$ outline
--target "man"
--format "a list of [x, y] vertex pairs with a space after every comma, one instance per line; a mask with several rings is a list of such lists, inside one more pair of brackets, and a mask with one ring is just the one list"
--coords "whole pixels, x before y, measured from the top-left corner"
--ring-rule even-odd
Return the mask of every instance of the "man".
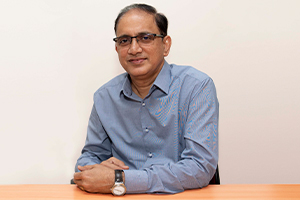
[[155, 8], [144, 4], [134, 4], [123, 9], [115, 21], [115, 48], [118, 54], [121, 65], [127, 72], [116, 77], [101, 87], [94, 95], [94, 103], [89, 121], [86, 142], [81, 155], [77, 162], [74, 177], [74, 181], [81, 189], [89, 192], [110, 193], [117, 195], [122, 195], [126, 193], [174, 193], [181, 192], [187, 189], [201, 188], [207, 185], [214, 174], [218, 161], [218, 102], [213, 81], [205, 74], [191, 67], [185, 66], [169, 65], [164, 59], [169, 53], [171, 45], [171, 38], [167, 34], [168, 21], [164, 15], [157, 13]]

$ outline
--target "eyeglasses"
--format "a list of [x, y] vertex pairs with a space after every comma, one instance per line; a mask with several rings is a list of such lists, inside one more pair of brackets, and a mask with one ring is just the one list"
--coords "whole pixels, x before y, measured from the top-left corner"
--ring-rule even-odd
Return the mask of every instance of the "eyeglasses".
[[154, 42], [155, 37], [159, 37], [164, 38], [164, 36], [162, 35], [147, 33], [142, 33], [132, 37], [130, 36], [122, 36], [114, 38], [113, 39], [117, 44], [118, 45], [123, 47], [127, 46], [131, 44], [133, 38], [137, 38], [136, 39], [140, 46], [141, 45], [147, 45], [152, 44], [153, 40]]

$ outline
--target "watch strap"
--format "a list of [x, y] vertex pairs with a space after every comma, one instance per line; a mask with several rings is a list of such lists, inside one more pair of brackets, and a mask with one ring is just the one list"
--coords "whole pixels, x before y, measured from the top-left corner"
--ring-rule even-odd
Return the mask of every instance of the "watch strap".
[[123, 170], [115, 170], [115, 183], [122, 183], [123, 181]]

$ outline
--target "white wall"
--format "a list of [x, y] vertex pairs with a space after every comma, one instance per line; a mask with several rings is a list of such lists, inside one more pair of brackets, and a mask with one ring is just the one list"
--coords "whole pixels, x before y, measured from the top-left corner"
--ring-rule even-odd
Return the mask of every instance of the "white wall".
[[[220, 104], [220, 171], [222, 183], [300, 183], [300, 144], [300, 105], [300, 83], [299, 79], [300, 47], [300, 1], [296, 0], [174, 0], [150, 0], [145, 2], [153, 5], [161, 12], [165, 13], [170, 23], [169, 32], [174, 42], [167, 61], [171, 63], [192, 65], [208, 74], [215, 80]], [[73, 174], [75, 164], [85, 140], [87, 123], [92, 105], [92, 98], [95, 90], [110, 79], [123, 71], [118, 61], [112, 39], [114, 35], [113, 26], [114, 20], [121, 8], [134, 2], [129, 0], [108, 1], [100, 0], [0, 0], [0, 159], [0, 184], [57, 183], [68, 183]]]

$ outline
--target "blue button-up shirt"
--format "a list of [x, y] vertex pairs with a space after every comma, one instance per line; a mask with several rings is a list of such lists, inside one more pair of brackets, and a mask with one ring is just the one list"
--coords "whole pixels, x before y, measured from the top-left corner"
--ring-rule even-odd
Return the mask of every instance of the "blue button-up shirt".
[[177, 193], [186, 189], [201, 188], [207, 186], [215, 171], [218, 160], [218, 120], [219, 110], [215, 87], [211, 78], [194, 68], [187, 66], [169, 65], [166, 61], [163, 67], [152, 86], [147, 96], [143, 100], [132, 91], [129, 77], [127, 73], [121, 74], [98, 89], [94, 95], [94, 103], [90, 117], [88, 126], [86, 142], [81, 155], [76, 164], [76, 172], [78, 165], [87, 165], [98, 164], [112, 156], [122, 160], [130, 169], [125, 171], [125, 184], [127, 188], [127, 193]]

